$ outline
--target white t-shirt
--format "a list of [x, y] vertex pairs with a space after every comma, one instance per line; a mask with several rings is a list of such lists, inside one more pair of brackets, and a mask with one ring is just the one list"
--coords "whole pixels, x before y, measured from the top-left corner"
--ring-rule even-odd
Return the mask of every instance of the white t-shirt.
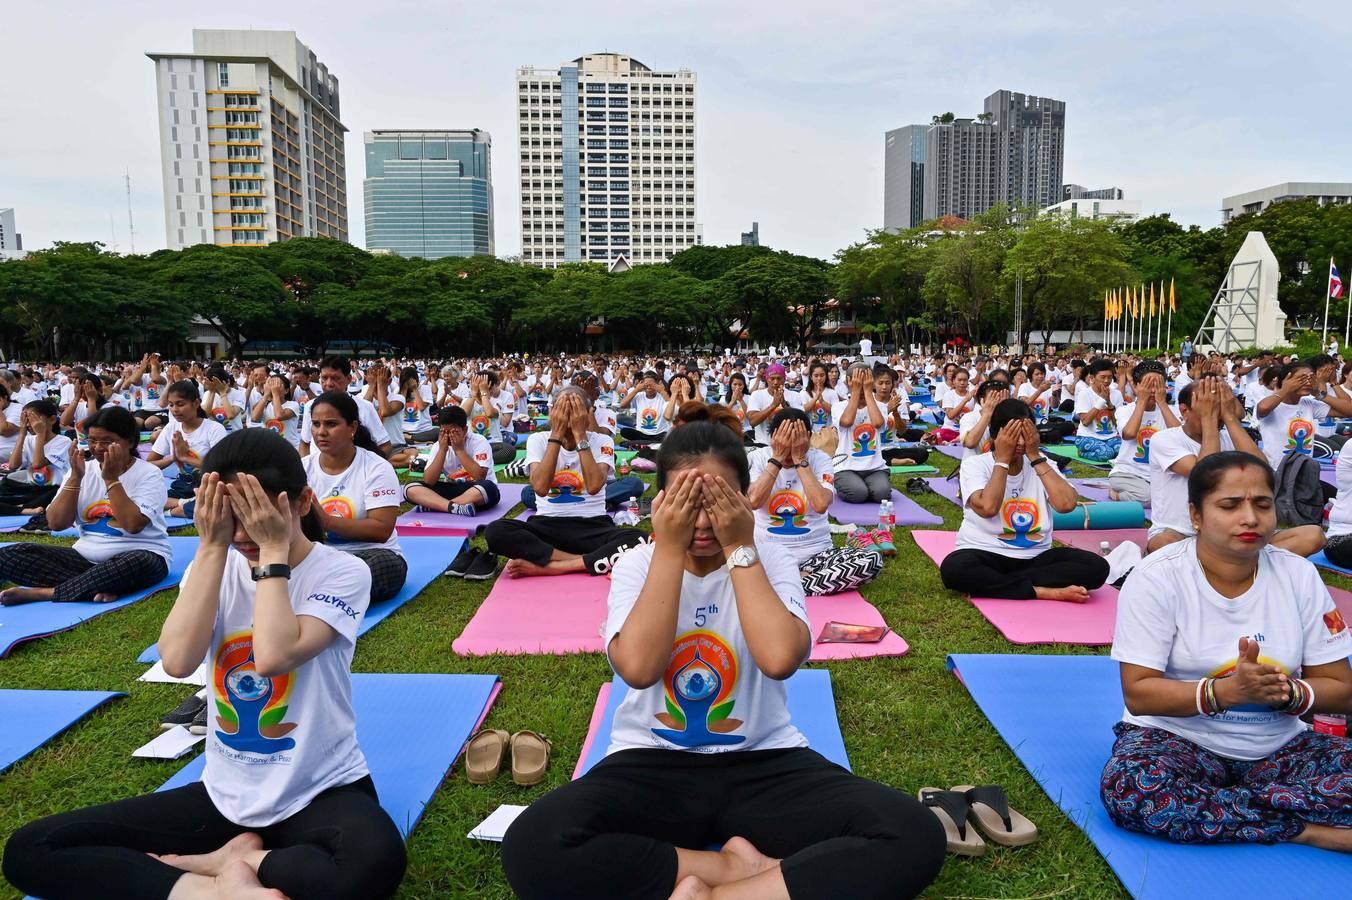
[[640, 391], [631, 401], [630, 406], [634, 413], [635, 419], [635, 428], [642, 433], [655, 436], [664, 434], [670, 429], [670, 421], [664, 417], [665, 408], [668, 401], [659, 393], [654, 393], [652, 398], [647, 397], [644, 391]]
[[[1187, 682], [1234, 673], [1240, 636], [1260, 642], [1259, 661], [1294, 676], [1305, 665], [1320, 665], [1344, 659], [1352, 652], [1352, 639], [1314, 565], [1293, 553], [1268, 545], [1260, 554], [1257, 578], [1249, 591], [1231, 600], [1212, 588], [1197, 560], [1195, 539], [1188, 539], [1153, 552], [1134, 568], [1120, 592], [1111, 658], [1115, 660], [1163, 672], [1166, 677]], [[1242, 705], [1215, 717], [1136, 716], [1124, 710], [1123, 720], [1137, 725], [1163, 729], [1228, 758], [1252, 761], [1268, 756], [1307, 728], [1299, 719], [1263, 705]]]
[[441, 406], [455, 404], [457, 405], [469, 396], [469, 386], [463, 382], [459, 382], [454, 388], [448, 389], [444, 381], [438, 381], [437, 386], [437, 405]]
[[[589, 517], [605, 515], [605, 486], [595, 494], [587, 493], [578, 451], [559, 446], [555, 472], [548, 496], [536, 495], [536, 515], [551, 516]], [[593, 459], [605, 470], [607, 479], [613, 476], [614, 469], [614, 439], [601, 433], [587, 432], [587, 439]], [[526, 460], [528, 471], [543, 460], [549, 445], [550, 431], [539, 431], [530, 435], [526, 445]]]
[[[958, 432], [960, 441], [964, 441], [968, 433], [976, 428], [983, 414], [980, 403], [976, 408], [962, 416], [959, 422]], [[984, 453], [990, 452], [992, 448], [992, 442], [990, 438], [989, 426], [987, 426], [980, 437], [977, 448], [968, 447], [963, 443], [963, 458]]]
[[[790, 720], [785, 682], [767, 677], [757, 668], [743, 632], [730, 573], [722, 568], [702, 578], [685, 571], [682, 581], [675, 638], [668, 666], [660, 682], [645, 689], [631, 689], [616, 711], [608, 754], [639, 747], [708, 753], [807, 747], [807, 740]], [[604, 634], [607, 649], [620, 631], [643, 590], [655, 545], [646, 544], [622, 554], [613, 571]], [[788, 611], [810, 628], [798, 566], [788, 552], [776, 545], [756, 543], [769, 582]]]
[[483, 436], [493, 443], [500, 443], [502, 439], [502, 419], [504, 414], [510, 418], [515, 401], [513, 396], [504, 390], [491, 399], [497, 411], [496, 415], [489, 415], [486, 409], [476, 401], [473, 406], [468, 418], [468, 430]]
[[272, 677], [260, 676], [253, 664], [252, 637], [256, 585], [250, 578], [250, 562], [233, 550], [229, 550], [220, 585], [220, 600], [206, 662], [210, 668], [208, 732], [203, 783], [219, 814], [246, 828], [266, 827], [298, 813], [323, 791], [359, 780], [370, 773], [356, 737], [356, 722], [351, 699], [350, 665], [357, 633], [369, 602], [372, 575], [363, 562], [325, 545], [317, 544], [292, 571], [288, 591], [294, 613], [319, 619], [338, 633], [324, 650], [292, 672]]
[[[494, 466], [492, 448], [488, 441], [480, 435], [471, 432], [466, 434], [465, 450], [477, 464], [488, 470], [483, 480], [496, 482], [496, 471]], [[472, 480], [452, 448], [447, 448], [442, 478], [448, 482]]]
[[904, 430], [909, 420], [905, 403], [898, 406], [896, 413], [901, 419], [900, 425], [895, 421], [894, 414], [888, 412], [886, 402], [879, 401], [878, 404], [884, 415], [884, 424], [880, 430], [878, 442], [880, 449], [884, 450], [893, 448], [900, 444], [905, 434]]
[[[1106, 401], [1084, 382], [1080, 382], [1076, 387], [1073, 415], [1076, 419], [1077, 427], [1076, 436], [1108, 440], [1118, 436], [1112, 404]], [[1087, 426], [1080, 417], [1091, 410], [1098, 412]]]
[[[382, 418], [382, 430], [391, 444], [396, 446], [405, 444], [404, 435], [405, 426], [404, 417], [406, 406], [402, 395], [399, 391], [397, 385], [391, 383], [387, 385], [386, 398], [386, 404], [391, 405], [396, 403], [400, 404], [400, 410], [393, 414]], [[379, 416], [379, 407], [373, 402], [373, 406]], [[377, 442], [379, 438], [377, 434]]]
[[[748, 412], [759, 412], [769, 408], [773, 401], [769, 390], [764, 387], [751, 393], [748, 399]], [[769, 425], [775, 414], [771, 413], [754, 430], [756, 442], [767, 445], [771, 443]], [[783, 391], [784, 404], [775, 411], [787, 408], [802, 409], [803, 402], [801, 395], [797, 392], [785, 387]]]
[[[802, 487], [803, 468], [795, 467], [779, 469], [767, 503], [755, 510], [756, 540], [759, 545], [773, 544], [789, 551], [796, 561], [801, 563], [814, 555], [832, 548], [832, 538], [827, 514], [813, 510]], [[834, 495], [835, 491], [832, 459], [822, 451], [812, 448], [807, 455], [812, 477]], [[753, 450], [748, 459], [752, 483], [761, 477], [772, 455], [772, 447]]]
[[865, 338], [860, 339], [860, 352], [861, 356], [868, 356], [872, 354], [872, 343], [871, 339]]
[[[161, 382], [153, 381], [149, 374], [144, 374], [141, 379], [140, 403], [143, 410], [157, 412], [162, 410], [161, 397], [168, 386]], [[161, 379], [165, 378], [161, 374]]]
[[172, 556], [168, 540], [163, 508], [167, 500], [167, 486], [160, 469], [137, 457], [119, 480], [126, 494], [149, 521], [139, 532], [132, 534], [119, 527], [101, 475], [101, 466], [95, 458], [85, 462], [85, 476], [81, 479], [74, 525], [79, 535], [74, 547], [85, 559], [95, 563], [104, 561], [118, 554], [134, 550], [148, 550], [171, 562]]
[[[1116, 457], [1110, 474], [1119, 475], [1126, 474], [1149, 480], [1150, 476], [1150, 448], [1153, 437], [1167, 426], [1162, 412], [1157, 408], [1142, 413], [1136, 438], [1130, 441], [1123, 437], [1122, 445]], [[1135, 402], [1115, 409], [1117, 429], [1119, 434], [1133, 416], [1136, 406]]]
[[36, 447], [36, 436], [30, 433], [25, 433], [20, 462], [21, 468], [29, 471], [31, 483], [39, 487], [49, 487], [63, 483], [70, 468], [69, 456], [71, 440], [63, 434], [58, 433], [47, 438], [43, 453], [48, 465], [37, 471], [31, 469]]
[[[824, 388], [822, 398], [826, 405], [825, 409], [819, 406], [807, 411], [812, 432], [836, 424], [835, 418], [832, 413], [838, 403], [843, 401], [832, 388]], [[805, 410], [812, 399], [810, 392], [805, 392], [801, 395]]]
[[1257, 419], [1257, 426], [1262, 439], [1262, 449], [1273, 469], [1277, 468], [1285, 454], [1291, 451], [1313, 456], [1313, 442], [1316, 435], [1317, 424], [1329, 415], [1330, 407], [1326, 403], [1311, 396], [1303, 396], [1295, 403], [1280, 403], [1266, 415]]
[[299, 447], [299, 424], [301, 420], [302, 412], [299, 405], [294, 401], [287, 400], [282, 402], [282, 411], [290, 410], [294, 415], [289, 418], [283, 418], [271, 400], [264, 407], [261, 422], [255, 423], [253, 427], [264, 427], [273, 432], [282, 436], [294, 447]]
[[[389, 439], [384, 426], [373, 404], [359, 396], [351, 396], [358, 409], [358, 422], [366, 428], [377, 445], [386, 443]], [[313, 401], [305, 403], [302, 408], [303, 414], [299, 440], [304, 443], [310, 444], [312, 430], [311, 421]]]
[[[1049, 398], [1054, 388], [1049, 388], [1029, 404], [1035, 419], [1040, 423], [1045, 421], [1051, 412], [1051, 402]], [[1025, 382], [1019, 389], [1017, 395], [1021, 399], [1033, 398], [1039, 390], [1030, 382]]]
[[[1199, 454], [1201, 447], [1200, 442], [1192, 440], [1180, 425], [1162, 430], [1153, 435], [1150, 444], [1149, 457], [1151, 493], [1151, 526], [1148, 534], [1153, 537], [1167, 529], [1185, 535], [1193, 534], [1187, 494], [1188, 477], [1170, 470], [1180, 459]], [[1220, 432], [1220, 449], [1233, 451], [1234, 445], [1227, 431]]]
[[998, 514], [990, 518], [978, 515], [970, 506], [971, 499], [978, 492], [986, 489], [995, 468], [995, 459], [991, 452], [968, 457], [960, 463], [960, 493], [964, 500], [963, 518], [955, 544], [955, 549], [975, 549], [991, 551], [1015, 558], [1031, 558], [1050, 548], [1052, 544], [1053, 522], [1045, 491], [1040, 478], [1025, 461], [1020, 473], [1007, 475], [1003, 499]]
[[[225, 428], [221, 424], [210, 418], [201, 420], [193, 432], [187, 432], [178, 420], [170, 416], [151, 447], [151, 452], [158, 454], [163, 459], [171, 458], [174, 454], [173, 445], [173, 435], [182, 431], [185, 440], [189, 446], [203, 461], [211, 448], [226, 436]], [[178, 468], [186, 474], [193, 474], [188, 467], [175, 463]]]
[[846, 455], [838, 465], [839, 470], [868, 471], [884, 469], [885, 465], [880, 450], [879, 432], [881, 428], [872, 424], [867, 403], [861, 404], [857, 407], [852, 424], [844, 424], [843, 418], [848, 403], [838, 402], [832, 407], [832, 419], [841, 431], [841, 448]]
[[416, 404], [410, 403], [401, 393], [398, 398], [405, 405], [399, 415], [386, 420], [387, 432], [392, 419], [398, 418], [401, 428], [399, 435], [399, 443], [407, 443], [413, 434], [429, 431], [435, 427], [432, 421], [430, 409], [433, 402], [431, 387], [425, 384], [419, 384], [417, 392], [421, 408], [415, 409]]
[[215, 396], [216, 402], [211, 409], [206, 410], [208, 417], [223, 426], [227, 433], [244, 427], [247, 411], [245, 393], [241, 388], [231, 388], [225, 393], [231, 405], [235, 406], [237, 411], [235, 417], [227, 418], [225, 405], [220, 394]]
[[959, 430], [961, 418], [976, 407], [976, 402], [974, 398], [966, 401], [957, 411], [957, 418], [950, 417], [947, 410], [962, 401], [967, 393], [960, 393], [955, 389], [949, 389], [940, 405], [944, 412], [943, 428], [955, 431]]
[[1352, 452], [1339, 454], [1335, 467], [1337, 494], [1329, 514], [1328, 537], [1340, 536], [1352, 532]]
[[[322, 469], [319, 452], [312, 453], [302, 459], [308, 481], [324, 511], [329, 515], [354, 520], [366, 518], [370, 510], [400, 506], [402, 497], [398, 477], [390, 463], [377, 453], [357, 447], [353, 461], [345, 471], [331, 475]], [[397, 531], [393, 528], [385, 542], [353, 541], [331, 532], [327, 535], [329, 544], [348, 553], [370, 549], [387, 549], [401, 554]]]

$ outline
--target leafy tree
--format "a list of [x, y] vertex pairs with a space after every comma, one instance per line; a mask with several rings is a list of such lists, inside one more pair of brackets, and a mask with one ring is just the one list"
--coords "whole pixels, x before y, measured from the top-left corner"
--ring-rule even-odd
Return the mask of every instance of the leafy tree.
[[230, 355], [239, 356], [249, 328], [264, 328], [291, 320], [294, 309], [288, 302], [291, 296], [279, 278], [267, 269], [246, 249], [235, 250], [208, 245], [189, 247], [168, 259], [156, 275], [159, 282], [173, 293], [175, 299], [208, 323], [226, 340]]

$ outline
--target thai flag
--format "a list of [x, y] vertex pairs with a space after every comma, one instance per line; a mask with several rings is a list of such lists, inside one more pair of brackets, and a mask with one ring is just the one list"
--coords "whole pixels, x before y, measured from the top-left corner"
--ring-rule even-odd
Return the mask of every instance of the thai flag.
[[1329, 286], [1328, 294], [1330, 298], [1340, 298], [1343, 293], [1343, 283], [1339, 271], [1331, 260]]

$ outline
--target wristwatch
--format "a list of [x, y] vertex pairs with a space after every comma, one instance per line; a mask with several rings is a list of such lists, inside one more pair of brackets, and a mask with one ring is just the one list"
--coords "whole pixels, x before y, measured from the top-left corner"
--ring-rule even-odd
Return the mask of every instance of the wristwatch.
[[580, 451], [590, 451], [590, 445], [587, 440], [582, 440], [577, 443], [576, 449]]
[[775, 457], [771, 457], [767, 460], [767, 464], [772, 463], [781, 470], [785, 468], [783, 463]]
[[758, 552], [753, 545], [740, 545], [727, 556], [726, 568], [730, 571], [736, 568], [748, 567], [756, 564], [759, 560]]
[[811, 463], [808, 459], [804, 458], [803, 460], [799, 461], [796, 465], [797, 468], [811, 468]]
[[290, 565], [277, 563], [259, 566], [255, 566], [251, 568], [251, 576], [253, 581], [257, 582], [267, 578], [278, 577], [289, 579], [292, 570]]

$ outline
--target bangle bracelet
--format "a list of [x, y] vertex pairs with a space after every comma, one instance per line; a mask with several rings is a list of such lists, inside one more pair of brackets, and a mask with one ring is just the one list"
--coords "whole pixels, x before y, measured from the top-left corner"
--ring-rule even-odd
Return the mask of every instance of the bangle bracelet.
[[1205, 683], [1206, 679], [1199, 679], [1196, 684], [1195, 699], [1195, 704], [1198, 716], [1204, 716], [1208, 714], [1204, 706], [1204, 700], [1203, 696]]
[[1010, 464], [1006, 462], [996, 461], [994, 464], [995, 467], [1002, 468], [1008, 472], [1010, 468]]

